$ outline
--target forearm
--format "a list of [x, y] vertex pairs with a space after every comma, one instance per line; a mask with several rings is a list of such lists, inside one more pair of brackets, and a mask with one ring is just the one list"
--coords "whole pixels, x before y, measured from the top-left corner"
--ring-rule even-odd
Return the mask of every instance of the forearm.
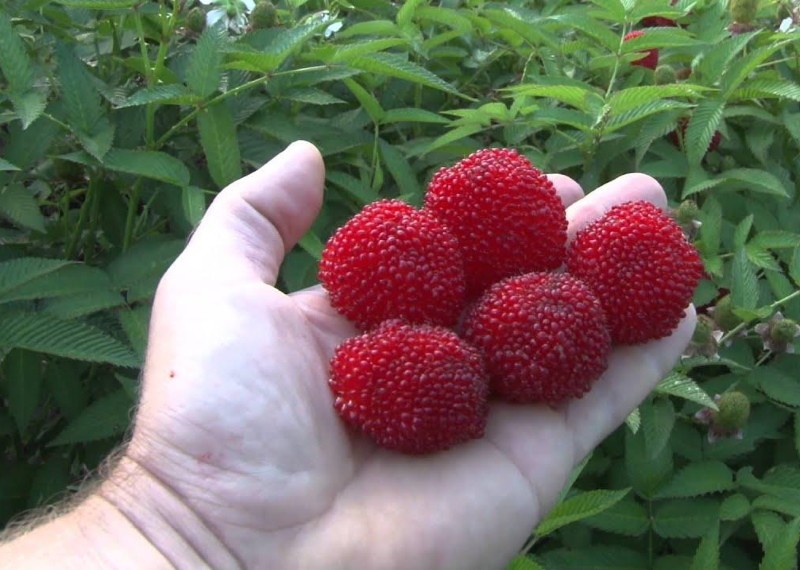
[[0, 568], [65, 569], [93, 570], [97, 568], [146, 570], [168, 568], [200, 569], [205, 568], [232, 569], [240, 566], [210, 529], [167, 487], [129, 458], [122, 457], [107, 480], [73, 510], [24, 534], [0, 547]]
[[0, 547], [0, 568], [53, 569], [70, 569], [91, 570], [99, 568], [128, 569], [153, 569], [172, 568], [169, 563], [116, 508], [101, 497], [93, 495], [83, 501], [76, 509], [34, 529]]

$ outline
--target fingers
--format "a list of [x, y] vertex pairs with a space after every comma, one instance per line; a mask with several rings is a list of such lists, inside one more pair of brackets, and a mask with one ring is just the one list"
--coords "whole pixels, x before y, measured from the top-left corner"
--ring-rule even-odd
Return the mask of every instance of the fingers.
[[294, 143], [257, 171], [229, 185], [215, 199], [192, 238], [178, 266], [192, 272], [193, 277], [225, 281], [256, 278], [269, 284], [274, 284], [284, 256], [310, 227], [320, 208], [324, 181], [324, 165], [319, 151], [310, 143], [301, 141]]
[[568, 207], [584, 197], [584, 193], [580, 185], [570, 177], [560, 174], [548, 174], [547, 177], [553, 184], [563, 203], [564, 207]]
[[583, 398], [569, 402], [564, 409], [565, 423], [573, 435], [575, 447], [575, 461], [578, 461], [621, 423], [627, 416], [652, 390], [674, 365], [689, 342], [695, 328], [696, 318], [694, 307], [690, 305], [686, 310], [686, 315], [671, 336], [641, 345], [617, 347], [611, 355], [608, 369]]
[[579, 231], [600, 217], [613, 207], [620, 204], [631, 201], [643, 200], [648, 201], [663, 209], [667, 208], [667, 200], [663, 188], [655, 179], [647, 175], [638, 173], [624, 175], [598, 188], [582, 199], [568, 207], [567, 212], [568, 226], [568, 236], [571, 241]]

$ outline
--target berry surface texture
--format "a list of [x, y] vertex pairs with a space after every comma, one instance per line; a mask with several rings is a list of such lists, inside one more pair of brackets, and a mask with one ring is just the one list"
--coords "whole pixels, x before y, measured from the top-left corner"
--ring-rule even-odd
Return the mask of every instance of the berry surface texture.
[[425, 200], [425, 208], [443, 222], [457, 238], [463, 254], [469, 295], [474, 297], [499, 280], [509, 276], [535, 271], [553, 270], [561, 265], [565, 254], [567, 222], [564, 207], [551, 182], [523, 156], [511, 149], [485, 149], [476, 152], [452, 166], [440, 169], [431, 180]]
[[659, 208], [647, 202], [627, 202], [614, 208], [604, 216], [578, 233], [567, 254], [567, 271], [583, 280], [597, 295], [605, 311], [613, 342], [620, 344], [636, 344], [668, 336], [684, 315], [684, 309], [691, 301], [695, 287], [703, 274], [703, 265], [695, 248], [687, 241], [681, 228]]
[[488, 381], [481, 357], [475, 349], [464, 342], [452, 331], [444, 328], [423, 325], [411, 326], [398, 321], [388, 321], [373, 331], [347, 340], [337, 349], [331, 364], [331, 385], [335, 398], [335, 407], [346, 422], [368, 434], [381, 446], [411, 454], [419, 454], [442, 450], [483, 435], [488, 412]]
[[569, 275], [553, 273], [532, 273], [507, 279], [491, 287], [468, 314], [464, 327], [464, 337], [478, 348], [486, 361], [494, 392], [508, 401], [526, 403], [544, 402], [553, 405], [566, 399], [580, 397], [589, 390], [591, 385], [606, 369], [611, 343], [601, 305], [591, 290], [578, 279]]

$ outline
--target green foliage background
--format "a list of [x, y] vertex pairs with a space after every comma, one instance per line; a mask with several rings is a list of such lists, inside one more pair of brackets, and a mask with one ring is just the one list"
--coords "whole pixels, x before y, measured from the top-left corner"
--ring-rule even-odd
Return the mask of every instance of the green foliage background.
[[[418, 204], [433, 171], [487, 145], [516, 147], [543, 170], [571, 175], [588, 190], [628, 171], [645, 171], [661, 181], [673, 205], [689, 197], [698, 202], [701, 226], [694, 236], [708, 271], [694, 301], [703, 308], [729, 292], [739, 326], [727, 328], [718, 352], [701, 351], [682, 361], [640, 408], [577, 469], [558, 506], [537, 529], [512, 568], [796, 569], [800, 519], [800, 356], [767, 349], [752, 327], [776, 313], [800, 320], [800, 203], [800, 30], [777, 31], [779, 23], [800, 13], [789, 1], [762, 0], [750, 31], [732, 35], [725, 1], [608, 0], [507, 2], [354, 0], [277, 2], [276, 20], [240, 28], [189, 26], [191, 3], [166, 0], [8, 0], [0, 16], [0, 525], [24, 510], [52, 502], [70, 491], [119, 443], [128, 425], [145, 347], [150, 303], [157, 284], [218, 189], [263, 164], [294, 139], [309, 139], [321, 148], [327, 164], [326, 199], [320, 218], [284, 263], [279, 286], [288, 292], [312, 284], [322, 244], [336, 227], [366, 203], [390, 195]], [[741, 437], [710, 443], [693, 414], [715, 405], [712, 396], [735, 388], [749, 396], [753, 410]], [[642, 38], [623, 43], [623, 36], [653, 15], [676, 19], [681, 26], [650, 28]], [[660, 49], [660, 74], [630, 63], [651, 47]], [[681, 149], [667, 139], [682, 118], [689, 118]], [[723, 135], [720, 149], [706, 153], [716, 130]]]

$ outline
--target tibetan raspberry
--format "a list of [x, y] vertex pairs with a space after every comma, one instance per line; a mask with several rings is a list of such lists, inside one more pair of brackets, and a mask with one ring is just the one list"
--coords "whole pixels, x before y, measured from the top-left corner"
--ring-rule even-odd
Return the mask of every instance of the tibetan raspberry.
[[[631, 62], [631, 64], [655, 70], [658, 65], [659, 56], [659, 52], [657, 48], [652, 48], [646, 51], [644, 56]], [[623, 41], [628, 41], [642, 36], [646, 33], [641, 30], [637, 30], [629, 33], [624, 36]]]
[[480, 354], [448, 329], [426, 325], [410, 325], [395, 320], [385, 322], [375, 330], [347, 340], [338, 347], [331, 362], [330, 384], [335, 397], [335, 408], [346, 423], [364, 432], [382, 447], [412, 454], [421, 454], [443, 450], [463, 442], [482, 437], [485, 429], [488, 412], [488, 380]]
[[362, 329], [369, 329], [388, 319], [401, 318], [411, 323], [423, 323], [451, 326], [456, 323], [465, 304], [465, 280], [463, 264], [458, 243], [445, 226], [429, 213], [397, 200], [381, 200], [367, 206], [338, 230], [328, 241], [323, 251], [319, 266], [319, 279], [329, 294], [332, 306]]
[[654, 205], [643, 201], [635, 201], [614, 207], [601, 218], [580, 231], [567, 252], [567, 272], [583, 280], [594, 292], [604, 308], [613, 341], [620, 344], [636, 344], [667, 336], [676, 328], [693, 296], [694, 289], [704, 273], [703, 264], [696, 250], [687, 240], [676, 222]]
[[554, 270], [564, 262], [567, 223], [565, 209], [551, 182], [523, 156], [510, 149], [491, 148], [478, 151], [452, 166], [440, 169], [433, 177], [427, 189], [424, 208], [442, 221], [457, 238], [463, 253], [469, 297], [474, 298], [491, 285], [508, 276], [535, 271]]
[[611, 344], [602, 307], [592, 291], [577, 278], [563, 273], [531, 273], [506, 279], [491, 287], [469, 311], [464, 323], [463, 337], [482, 353], [489, 373], [493, 391], [507, 401], [524, 403], [543, 402], [553, 405], [569, 398], [578, 398], [591, 389], [591, 384], [606, 370]]

